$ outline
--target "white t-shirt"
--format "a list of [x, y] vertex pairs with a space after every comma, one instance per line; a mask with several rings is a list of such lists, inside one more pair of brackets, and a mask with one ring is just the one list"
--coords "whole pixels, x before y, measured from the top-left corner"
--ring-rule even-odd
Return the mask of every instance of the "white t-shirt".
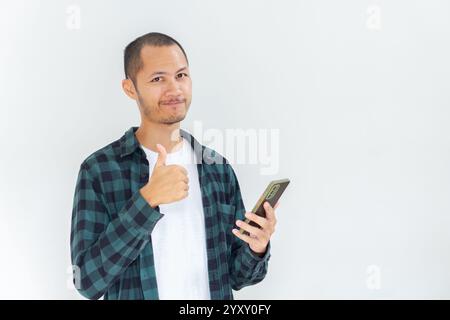
[[[201, 192], [195, 158], [193, 150], [187, 141], [183, 139], [182, 147], [174, 152], [167, 154], [166, 165], [175, 164], [182, 165], [188, 171], [189, 185], [189, 196], [173, 203], [160, 205], [160, 212], [166, 215], [156, 223], [151, 235], [159, 299], [193, 299], [210, 300], [210, 295], [207, 260], [205, 226]], [[159, 154], [142, 146], [147, 155], [149, 163], [150, 177]]]

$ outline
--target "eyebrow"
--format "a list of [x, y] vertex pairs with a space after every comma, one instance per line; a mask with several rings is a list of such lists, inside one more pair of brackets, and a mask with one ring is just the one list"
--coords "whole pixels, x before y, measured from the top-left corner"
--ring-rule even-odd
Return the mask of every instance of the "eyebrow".
[[[168, 74], [168, 72], [160, 71], [158, 71], [153, 73], [148, 77], [150, 78], [156, 75], [161, 75]], [[175, 73], [179, 73], [179, 72], [184, 70], [187, 69], [187, 66], [185, 66], [183, 67], [175, 72]]]

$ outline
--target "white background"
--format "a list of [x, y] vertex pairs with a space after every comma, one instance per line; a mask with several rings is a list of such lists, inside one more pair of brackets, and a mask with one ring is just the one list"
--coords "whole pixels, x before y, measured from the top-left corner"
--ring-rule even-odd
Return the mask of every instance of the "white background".
[[[450, 2], [445, 0], [246, 1], [238, 0], [216, 1], [31, 1], [0, 1], [0, 299], [82, 299], [70, 285], [70, 259], [69, 242], [72, 201], [79, 166], [85, 157], [121, 136], [129, 127], [139, 125], [138, 107], [122, 91], [120, 83], [123, 76], [123, 49], [130, 41], [147, 32], [158, 31], [171, 35], [183, 45], [189, 57], [193, 84], [193, 100], [188, 116], [181, 126], [190, 131], [195, 121], [200, 121], [204, 129], [280, 129], [278, 173], [269, 176], [261, 174], [262, 164], [235, 164], [247, 209], [251, 208], [269, 180], [289, 177], [291, 182], [277, 212], [279, 222], [273, 238], [269, 272], [263, 282], [234, 293], [237, 299], [289, 299], [450, 298], [450, 131], [449, 127], [450, 105]], [[80, 10], [79, 26], [73, 19], [73, 7]]]

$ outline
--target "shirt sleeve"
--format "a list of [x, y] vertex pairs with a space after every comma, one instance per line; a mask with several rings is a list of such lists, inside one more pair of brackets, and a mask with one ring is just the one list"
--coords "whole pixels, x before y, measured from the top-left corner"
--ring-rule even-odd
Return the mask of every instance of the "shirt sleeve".
[[138, 191], [132, 195], [117, 215], [116, 219], [110, 220], [98, 180], [94, 179], [85, 166], [81, 165], [76, 186], [73, 204], [70, 245], [71, 249], [71, 257], [73, 268], [73, 278], [76, 289], [85, 297], [91, 299], [98, 299], [103, 296], [109, 286], [115, 282], [132, 262], [136, 259], [145, 245], [149, 241], [151, 232], [156, 224], [164, 215], [159, 212], [158, 208], [152, 208]]
[[[270, 251], [270, 240], [269, 242], [265, 254], [261, 257], [252, 251], [247, 243], [233, 235], [234, 239], [232, 244], [231, 253], [230, 273], [231, 287], [235, 290], [239, 290], [244, 287], [258, 283], [264, 279], [268, 270], [268, 262], [271, 256]], [[238, 181], [233, 169], [229, 165], [230, 177], [231, 193], [230, 197], [233, 205], [236, 207], [235, 214], [235, 220], [245, 220], [245, 210]]]

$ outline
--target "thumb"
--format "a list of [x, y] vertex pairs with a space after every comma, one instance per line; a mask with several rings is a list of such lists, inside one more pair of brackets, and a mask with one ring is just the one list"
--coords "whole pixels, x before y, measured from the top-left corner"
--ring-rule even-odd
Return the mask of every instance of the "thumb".
[[155, 166], [155, 168], [162, 166], [164, 166], [166, 161], [167, 154], [166, 150], [164, 146], [160, 144], [157, 144], [156, 146], [158, 150], [158, 157]]

